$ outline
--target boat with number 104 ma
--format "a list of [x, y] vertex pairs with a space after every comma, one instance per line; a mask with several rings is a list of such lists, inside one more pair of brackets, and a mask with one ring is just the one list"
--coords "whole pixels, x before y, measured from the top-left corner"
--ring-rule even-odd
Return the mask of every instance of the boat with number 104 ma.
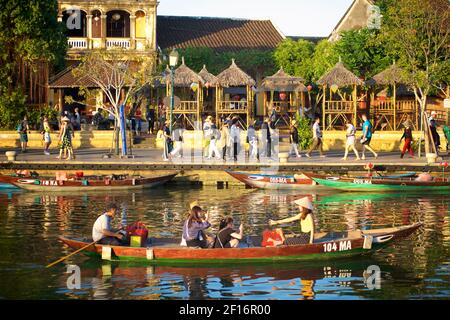
[[[248, 186], [253, 188], [278, 190], [285, 189], [311, 189], [322, 188], [325, 187], [319, 184], [308, 176], [304, 174], [286, 175], [253, 174], [252, 173], [225, 171], [230, 175]], [[404, 174], [389, 176], [380, 176], [379, 179], [394, 179], [406, 177], [412, 177], [417, 174], [414, 172]]]
[[54, 177], [39, 176], [35, 173], [27, 175], [18, 174], [8, 175], [0, 175], [0, 183], [4, 183], [12, 185], [19, 188], [31, 191], [60, 192], [95, 191], [131, 190], [144, 189], [156, 187], [171, 181], [178, 173], [173, 173], [160, 176], [149, 177], [122, 175], [92, 176], [84, 176], [83, 172], [78, 172], [74, 175], [70, 175], [64, 172], [60, 172]]
[[347, 177], [328, 175], [322, 175], [307, 173], [304, 175], [306, 175], [320, 185], [331, 188], [347, 191], [374, 191], [384, 192], [405, 191], [428, 192], [450, 192], [450, 178], [440, 177], [432, 177], [428, 175], [429, 178], [425, 180], [421, 180], [419, 174], [419, 178], [408, 177], [389, 179], [385, 179], [377, 177]]
[[89, 256], [115, 261], [137, 261], [157, 265], [172, 265], [227, 264], [264, 263], [323, 260], [360, 256], [371, 253], [409, 236], [419, 229], [422, 223], [416, 223], [411, 225], [391, 228], [368, 230], [360, 230], [344, 232], [320, 233], [316, 234], [312, 243], [289, 245], [284, 245], [273, 247], [261, 247], [262, 237], [249, 237], [241, 243], [239, 248], [202, 249], [198, 248], [181, 247], [178, 239], [151, 239], [141, 247], [109, 246], [98, 244], [90, 244], [92, 239], [83, 239], [68, 237], [62, 237], [58, 239], [71, 248], [78, 250], [83, 249], [83, 253]]

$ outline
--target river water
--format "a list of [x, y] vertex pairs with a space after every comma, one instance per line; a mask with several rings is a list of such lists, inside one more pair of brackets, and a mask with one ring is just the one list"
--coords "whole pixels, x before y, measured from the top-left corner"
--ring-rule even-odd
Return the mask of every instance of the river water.
[[[160, 189], [138, 192], [71, 194], [41, 194], [0, 188], [0, 299], [248, 299], [257, 300], [278, 299], [282, 300], [303, 299], [450, 299], [450, 198], [442, 195], [416, 194], [363, 194], [332, 192], [305, 194], [294, 192], [248, 190], [243, 188], [225, 189], [166, 186]], [[45, 265], [73, 251], [57, 241], [59, 235], [90, 236], [92, 224], [108, 202], [114, 201], [121, 205], [123, 217], [130, 222], [139, 220], [146, 223], [153, 237], [180, 237], [183, 222], [190, 202], [197, 200], [211, 213], [213, 226], [217, 227], [220, 218], [231, 214], [237, 223], [244, 222], [246, 235], [259, 235], [268, 227], [267, 220], [284, 218], [297, 213], [292, 201], [302, 195], [309, 195], [313, 197], [318, 231], [337, 231], [397, 226], [423, 221], [424, 226], [411, 237], [368, 257], [322, 262], [216, 267], [154, 267], [143, 264], [103, 262], [78, 255], [50, 269], [45, 269]], [[81, 271], [81, 289], [68, 290], [67, 281], [69, 276], [66, 272], [68, 264], [79, 266]], [[381, 270], [381, 282], [364, 282], [374, 265]]]

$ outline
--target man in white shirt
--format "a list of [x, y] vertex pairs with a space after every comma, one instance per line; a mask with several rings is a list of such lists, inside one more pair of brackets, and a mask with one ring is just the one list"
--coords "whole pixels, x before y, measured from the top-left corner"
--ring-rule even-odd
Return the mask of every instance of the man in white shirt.
[[99, 217], [97, 219], [93, 226], [92, 232], [92, 236], [93, 240], [100, 244], [111, 245], [116, 246], [121, 245], [124, 237], [122, 234], [113, 231], [111, 227], [111, 221], [119, 210], [118, 206], [113, 203], [107, 206], [106, 212]]
[[317, 149], [319, 150], [320, 156], [320, 157], [324, 158], [325, 156], [323, 153], [323, 144], [322, 135], [320, 127], [320, 117], [315, 117], [315, 122], [312, 129], [313, 133], [313, 143], [310, 149], [306, 154], [306, 157], [310, 157], [311, 152]]

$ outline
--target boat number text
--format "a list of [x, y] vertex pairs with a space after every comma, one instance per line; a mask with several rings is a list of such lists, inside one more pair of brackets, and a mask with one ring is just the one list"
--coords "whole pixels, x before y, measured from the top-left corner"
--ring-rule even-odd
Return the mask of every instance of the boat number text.
[[323, 244], [324, 250], [324, 252], [331, 252], [344, 251], [351, 250], [351, 241], [341, 241], [338, 243], [335, 242], [331, 243], [327, 243]]
[[58, 186], [58, 182], [55, 180], [49, 180], [51, 181], [44, 180], [46, 181], [42, 181], [41, 184], [45, 186]]
[[363, 179], [355, 179], [354, 182], [356, 184], [361, 184], [359, 185], [366, 184], [372, 184], [371, 180]]
[[287, 184], [288, 182], [286, 178], [270, 178], [270, 182], [273, 183]]

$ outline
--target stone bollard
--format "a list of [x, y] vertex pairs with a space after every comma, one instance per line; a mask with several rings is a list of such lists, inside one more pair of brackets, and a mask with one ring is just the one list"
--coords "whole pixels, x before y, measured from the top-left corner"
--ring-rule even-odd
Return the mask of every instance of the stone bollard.
[[17, 152], [15, 151], [8, 151], [6, 152], [5, 153], [5, 154], [7, 158], [8, 161], [14, 161], [16, 160]]
[[287, 163], [288, 161], [289, 153], [279, 153], [279, 159], [280, 163]]

